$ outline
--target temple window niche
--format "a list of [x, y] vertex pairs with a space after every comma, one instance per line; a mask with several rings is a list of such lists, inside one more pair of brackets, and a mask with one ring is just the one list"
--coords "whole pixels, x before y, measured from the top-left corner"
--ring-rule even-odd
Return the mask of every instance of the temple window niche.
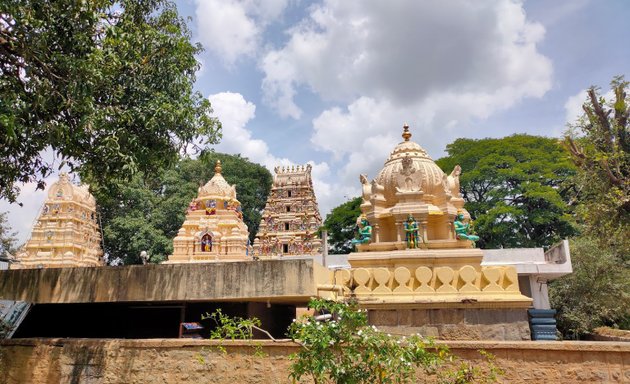
[[201, 241], [201, 251], [204, 252], [211, 252], [212, 250], [212, 236], [210, 233], [206, 233], [202, 236]]
[[291, 207], [287, 205], [286, 208], [286, 212], [291, 212]]
[[287, 197], [290, 198], [292, 197], [292, 194], [290, 190], [288, 191], [287, 192]]
[[284, 225], [285, 231], [289, 231], [290, 227], [290, 224], [288, 223], [284, 223]]

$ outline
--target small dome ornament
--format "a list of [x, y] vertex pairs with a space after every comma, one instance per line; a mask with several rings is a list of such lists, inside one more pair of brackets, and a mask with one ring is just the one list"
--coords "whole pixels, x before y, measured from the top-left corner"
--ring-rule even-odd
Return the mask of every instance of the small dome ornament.
[[222, 168], [221, 161], [219, 160], [217, 160], [215, 167], [215, 174], [221, 174], [222, 172]]
[[404, 140], [405, 141], [409, 141], [412, 136], [412, 135], [409, 131], [409, 126], [406, 122], [403, 127], [403, 131], [402, 136]]

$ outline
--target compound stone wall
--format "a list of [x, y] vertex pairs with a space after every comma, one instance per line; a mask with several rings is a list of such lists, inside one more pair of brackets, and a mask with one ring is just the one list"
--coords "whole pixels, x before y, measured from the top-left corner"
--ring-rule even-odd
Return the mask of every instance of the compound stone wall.
[[[182, 383], [271, 384], [292, 383], [288, 376], [289, 354], [298, 351], [296, 345], [289, 342], [225, 342], [225, 354], [217, 348], [218, 344], [212, 341], [175, 339], [161, 340], [18, 339], [0, 341], [0, 383], [14, 384], [21, 383], [44, 384], [57, 383], [116, 384], [147, 383]], [[451, 341], [446, 343], [454, 354], [473, 361], [480, 358], [477, 349], [483, 349], [495, 355], [497, 364], [506, 371], [501, 381], [509, 383], [630, 383], [630, 343], [611, 342], [525, 342]], [[417, 382], [425, 382], [426, 377], [419, 378]], [[261, 349], [265, 357], [256, 355]], [[434, 382], [430, 376], [426, 382]]]

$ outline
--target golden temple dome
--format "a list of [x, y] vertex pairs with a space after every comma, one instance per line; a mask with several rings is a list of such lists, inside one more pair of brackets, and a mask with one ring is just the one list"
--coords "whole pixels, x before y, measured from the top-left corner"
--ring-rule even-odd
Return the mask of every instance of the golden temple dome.
[[76, 185], [72, 183], [68, 174], [66, 173], [61, 173], [59, 180], [52, 184], [51, 185], [48, 191], [48, 200], [70, 200], [87, 206], [95, 210], [96, 204], [95, 199], [89, 191], [89, 187], [86, 185]]
[[238, 202], [236, 199], [236, 191], [235, 186], [230, 186], [220, 173], [222, 172], [221, 161], [217, 160], [215, 167], [215, 175], [203, 186], [199, 188], [198, 199], [217, 199]]
[[397, 192], [420, 192], [426, 195], [441, 196], [445, 196], [448, 192], [447, 186], [444, 179], [445, 175], [441, 168], [437, 165], [423, 148], [415, 142], [410, 141], [411, 135], [406, 124], [402, 135], [405, 140], [398, 144], [390, 154], [383, 167], [375, 179], [377, 183], [383, 187], [383, 195], [389, 201], [393, 202], [397, 200], [396, 195]]

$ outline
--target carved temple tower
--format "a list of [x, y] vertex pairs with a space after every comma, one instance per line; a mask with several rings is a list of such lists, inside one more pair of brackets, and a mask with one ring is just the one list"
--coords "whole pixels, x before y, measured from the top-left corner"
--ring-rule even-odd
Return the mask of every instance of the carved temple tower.
[[185, 221], [174, 240], [174, 252], [164, 264], [249, 260], [248, 253], [248, 229], [243, 220], [241, 205], [236, 196], [236, 190], [234, 185], [230, 186], [222, 175], [221, 161], [217, 161], [215, 168], [215, 174], [209, 182], [199, 188], [197, 197], [193, 199], [188, 208]]
[[44, 204], [39, 217], [34, 226], [30, 238], [16, 256], [18, 262], [12, 265], [12, 269], [62, 267], [91, 267], [105, 265], [102, 259], [101, 236], [96, 213], [96, 203], [87, 186], [79, 186], [72, 184], [67, 173], [62, 173], [59, 180], [51, 185], [48, 191], [48, 196]]
[[274, 170], [276, 174], [264, 211], [254, 245], [254, 251], [256, 255], [262, 258], [278, 257], [292, 255], [311, 255], [321, 252], [322, 244], [316, 233], [322, 223], [312, 183], [311, 172], [312, 168], [310, 164], [305, 166], [277, 167]]

